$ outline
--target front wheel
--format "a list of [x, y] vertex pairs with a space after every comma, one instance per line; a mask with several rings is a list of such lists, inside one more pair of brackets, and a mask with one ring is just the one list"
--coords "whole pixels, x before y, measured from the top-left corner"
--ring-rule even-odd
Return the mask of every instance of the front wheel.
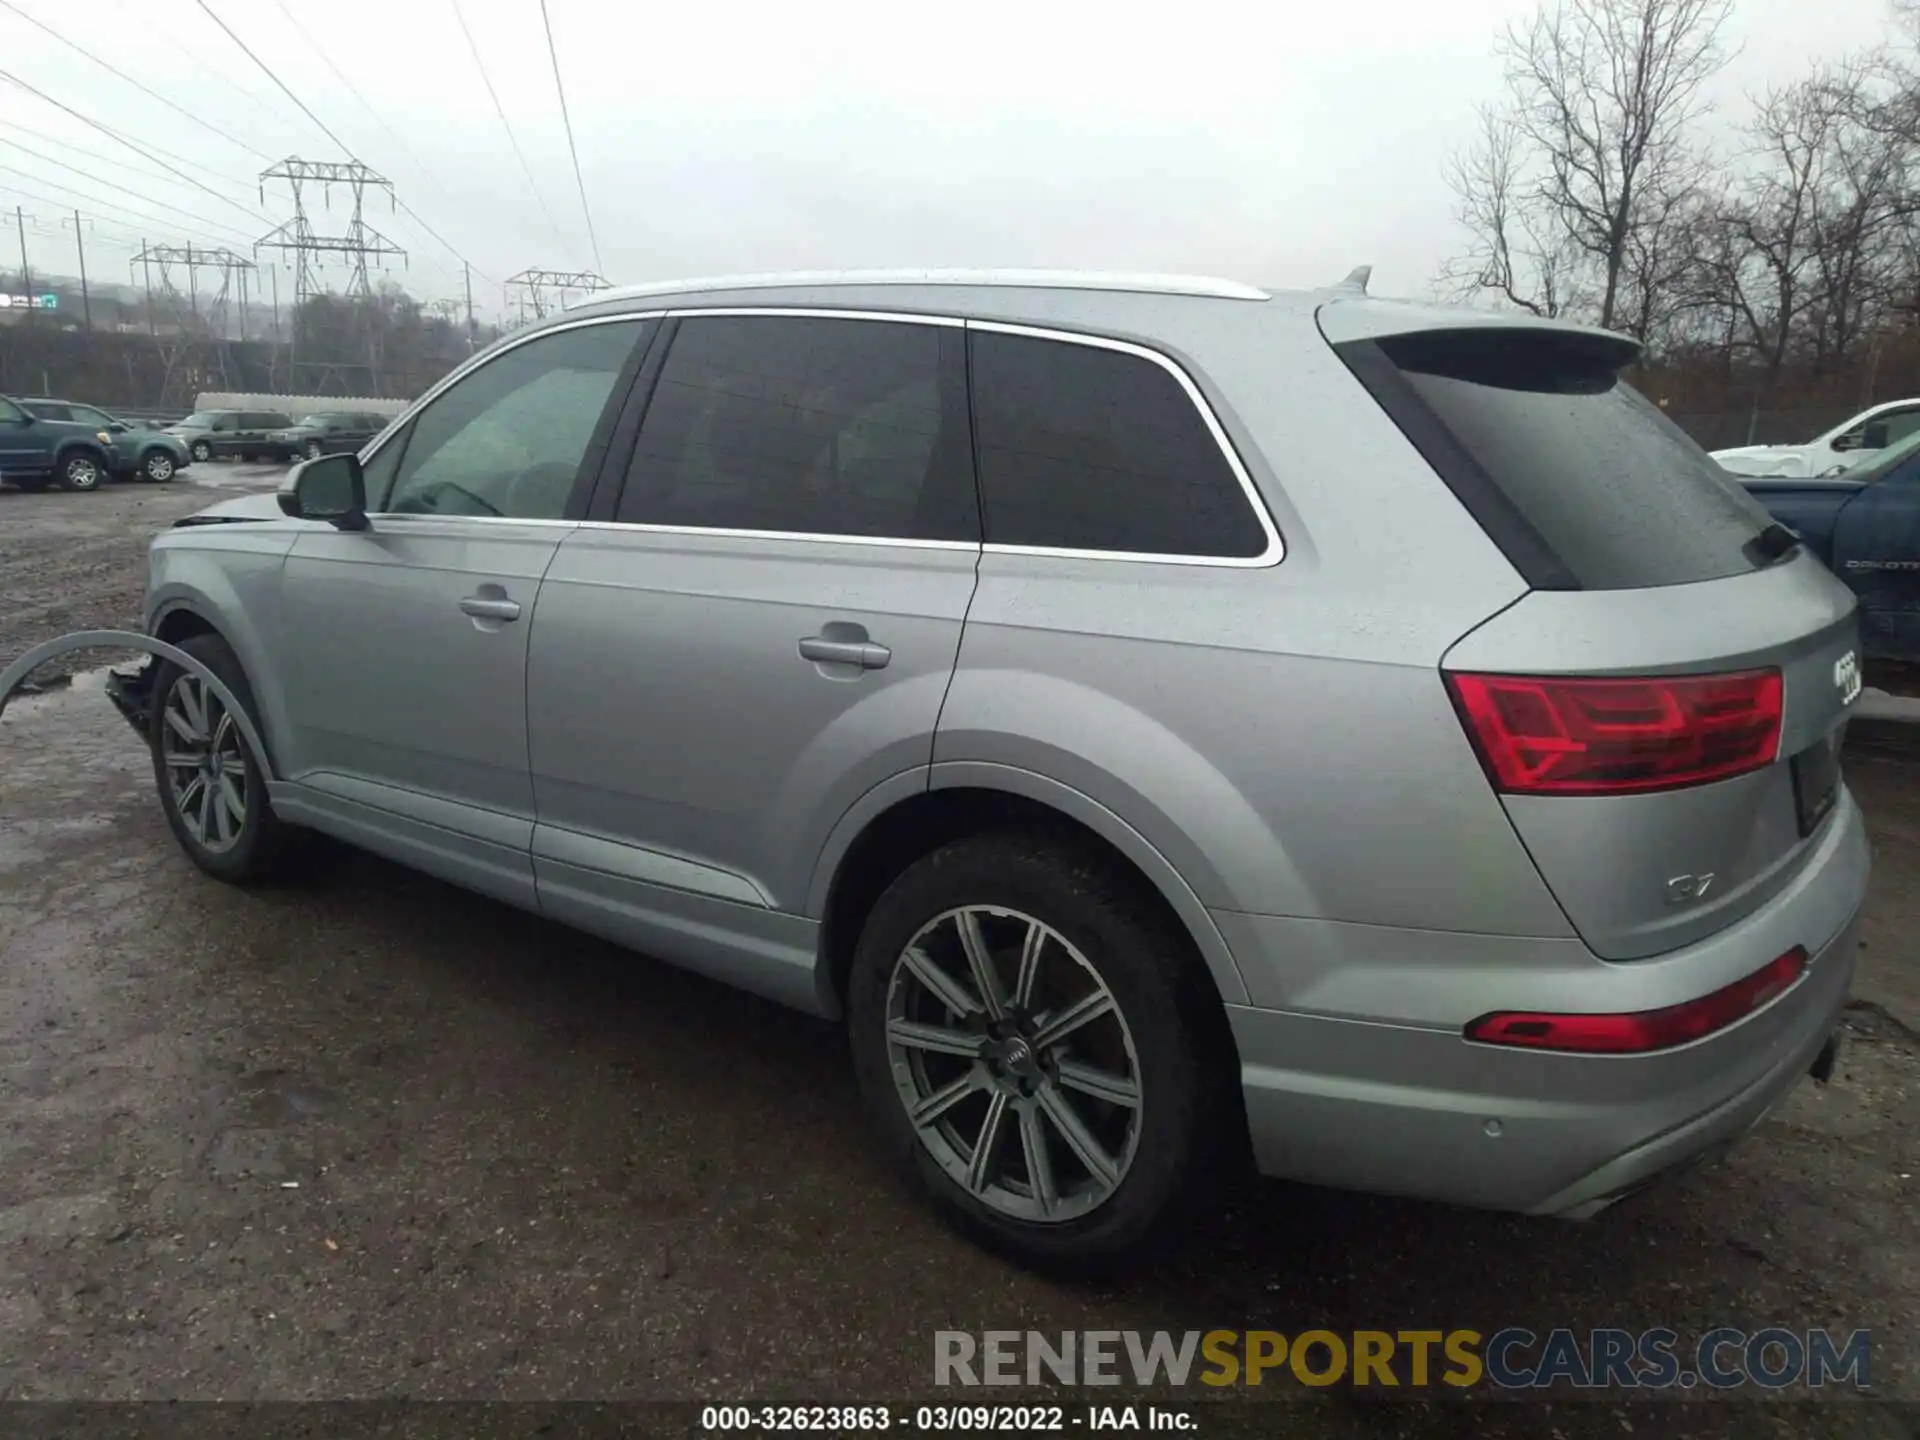
[[145, 481], [152, 483], [166, 483], [174, 477], [176, 469], [173, 457], [164, 451], [156, 450], [147, 453], [141, 462], [140, 473]]
[[70, 491], [83, 492], [95, 490], [99, 487], [102, 477], [102, 469], [96, 458], [80, 452], [69, 457], [61, 464], [60, 481], [62, 488]]
[[[153, 767], [162, 807], [177, 842], [197, 866], [218, 879], [247, 882], [268, 873], [286, 846], [287, 828], [275, 815], [266, 792], [265, 779], [226, 706], [197, 675], [160, 660], [154, 684], [149, 732]], [[199, 634], [179, 646], [207, 666], [251, 712], [254, 707], [246, 677], [232, 649], [216, 634]]]
[[874, 906], [857, 947], [849, 985], [849, 1027], [860, 1085], [885, 1138], [932, 1200], [963, 1232], [998, 1252], [1039, 1268], [1092, 1272], [1140, 1257], [1171, 1236], [1218, 1179], [1234, 1069], [1209, 1038], [1205, 1005], [1219, 1005], [1188, 943], [1144, 896], [1137, 880], [1099, 858], [1041, 835], [1009, 831], [959, 840], [911, 866]]
[[304, 445], [303, 452], [306, 459], [311, 460], [319, 458], [323, 455], [324, 451], [321, 443], [316, 440], [309, 440]]
[[190, 448], [191, 457], [196, 462], [205, 463], [210, 462], [213, 457], [212, 448], [208, 442], [202, 440], [193, 442]]

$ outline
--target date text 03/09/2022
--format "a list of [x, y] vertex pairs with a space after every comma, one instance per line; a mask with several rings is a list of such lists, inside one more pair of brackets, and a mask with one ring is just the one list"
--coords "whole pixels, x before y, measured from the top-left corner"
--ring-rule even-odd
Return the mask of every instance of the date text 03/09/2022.
[[806, 1432], [842, 1434], [900, 1429], [913, 1432], [990, 1434], [1125, 1431], [1190, 1432], [1198, 1428], [1191, 1411], [1159, 1406], [1121, 1403], [1088, 1405], [931, 1405], [907, 1406], [869, 1405], [723, 1405], [702, 1407], [701, 1428], [706, 1431], [743, 1433]]

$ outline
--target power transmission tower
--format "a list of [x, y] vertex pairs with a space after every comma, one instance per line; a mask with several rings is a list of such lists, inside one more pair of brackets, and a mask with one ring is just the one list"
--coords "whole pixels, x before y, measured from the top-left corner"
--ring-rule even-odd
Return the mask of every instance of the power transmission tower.
[[[296, 286], [289, 365], [295, 387], [299, 385], [301, 326], [309, 301], [328, 292], [318, 270], [324, 256], [343, 256], [350, 270], [345, 296], [360, 313], [368, 377], [377, 386], [374, 326], [366, 312], [374, 297], [367, 267], [370, 257], [383, 265], [387, 256], [406, 257], [406, 251], [364, 221], [364, 204], [368, 190], [384, 190], [395, 209], [393, 183], [360, 162], [313, 162], [291, 157], [261, 172], [263, 201], [265, 179], [285, 180], [291, 192], [293, 217], [254, 243], [256, 255], [262, 247], [293, 254]], [[351, 215], [344, 234], [330, 235], [316, 232], [307, 208], [305, 186], [319, 185], [324, 205], [329, 207], [333, 186], [346, 185], [351, 198]], [[343, 368], [355, 368], [338, 361], [309, 362], [309, 367], [322, 371], [314, 387], [318, 391]]]
[[592, 271], [558, 271], [530, 268], [508, 278], [504, 283], [511, 302], [517, 302], [518, 323], [524, 324], [533, 319], [543, 318], [554, 310], [564, 308], [570, 296], [610, 288], [610, 282]]
[[[253, 261], [227, 248], [186, 245], [145, 244], [131, 260], [130, 269], [140, 266], [148, 278], [149, 314], [153, 304], [153, 277], [157, 270], [160, 297], [172, 314], [176, 332], [211, 342], [223, 387], [230, 387], [228, 331], [236, 291], [241, 336], [244, 340], [248, 273], [256, 269]], [[199, 278], [204, 270], [217, 271], [219, 280], [203, 315], [201, 308]], [[180, 288], [176, 282], [177, 267], [184, 267], [186, 274], [186, 314], [182, 313]]]
[[[151, 277], [157, 269], [160, 297], [172, 313], [178, 329], [219, 341], [226, 339], [229, 321], [237, 295], [241, 339], [245, 337], [245, 310], [248, 273], [256, 269], [253, 261], [227, 248], [186, 245], [146, 244], [132, 259], [129, 266], [144, 266]], [[216, 270], [220, 279], [203, 316], [200, 307], [199, 273]], [[188, 315], [181, 314], [181, 289], [176, 283], [176, 267], [184, 267], [187, 281], [185, 291]]]

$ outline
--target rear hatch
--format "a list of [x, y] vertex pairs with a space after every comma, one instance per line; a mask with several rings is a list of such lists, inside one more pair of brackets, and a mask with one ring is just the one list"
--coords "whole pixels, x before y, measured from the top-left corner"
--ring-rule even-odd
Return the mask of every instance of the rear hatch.
[[1332, 324], [1321, 322], [1345, 361], [1531, 585], [1529, 593], [1462, 639], [1443, 660], [1444, 683], [1509, 818], [1570, 920], [1598, 955], [1619, 961], [1653, 956], [1703, 938], [1760, 907], [1792, 880], [1839, 803], [1838, 751], [1846, 715], [1860, 688], [1853, 596], [1684, 433], [1618, 376], [1638, 350], [1622, 338], [1568, 327], [1458, 324], [1393, 333], [1363, 314]]

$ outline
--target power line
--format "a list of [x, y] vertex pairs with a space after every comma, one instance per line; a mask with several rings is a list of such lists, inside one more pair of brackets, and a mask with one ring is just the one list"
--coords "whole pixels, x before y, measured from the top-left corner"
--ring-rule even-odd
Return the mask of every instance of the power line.
[[[228, 229], [233, 228], [195, 213], [152, 198], [140, 192], [31, 149], [0, 135], [0, 143], [18, 151], [42, 163], [50, 164], [113, 190], [126, 194], [149, 205], [181, 215], [217, 228]], [[15, 170], [11, 173], [28, 173]]]
[[[74, 196], [90, 204], [102, 204], [98, 197], [78, 190], [72, 187], [11, 166], [0, 165], [0, 172], [22, 176], [37, 184], [44, 185]], [[157, 224], [172, 225], [185, 231], [190, 227], [180, 227], [178, 221], [152, 215], [145, 214], [119, 203], [116, 207], [127, 216]], [[215, 232], [195, 227], [192, 232], [213, 238]], [[229, 235], [239, 235], [237, 231], [228, 231]]]
[[205, 0], [196, 0], [199, 6], [222, 30], [327, 137], [349, 160], [358, 160], [351, 149], [280, 79], [277, 73], [265, 64], [211, 8]]
[[[163, 231], [149, 227], [144, 230], [123, 228], [123, 223], [115, 223], [115, 217], [126, 216], [126, 221], [138, 225], [144, 225], [142, 218], [108, 206], [107, 215], [89, 214], [85, 217], [93, 220], [108, 219], [110, 228], [133, 241], [150, 237], [164, 238]], [[48, 196], [10, 183], [0, 189], [30, 201], [51, 206], [62, 211], [72, 208], [71, 201]], [[156, 225], [164, 227], [164, 233], [199, 236], [216, 244], [223, 243], [220, 239], [205, 232], [174, 226], [173, 222], [157, 221]], [[99, 205], [98, 201], [79, 192], [69, 192], [93, 205]], [[56, 185], [56, 189], [67, 189]]]
[[469, 50], [524, 174], [543, 211], [556, 238], [564, 246], [566, 242], [549, 205], [539, 187], [488, 73], [458, 0], [450, 0], [454, 13], [467, 42]]
[[[350, 148], [308, 107], [275, 74], [208, 5], [206, 0], [196, 0], [199, 5], [234, 42], [331, 141], [355, 163], [361, 163]], [[412, 217], [438, 242], [466, 264], [470, 263], [423, 220], [404, 202], [395, 197], [395, 203], [407, 214]]]
[[[82, 156], [126, 169], [130, 173], [152, 179], [170, 180], [172, 177], [134, 166], [117, 157], [90, 150], [57, 136], [38, 131], [9, 119], [6, 123], [8, 129]], [[249, 190], [253, 188], [251, 183], [233, 179], [227, 179], [222, 182]]]
[[[0, 77], [52, 105], [92, 128], [117, 140], [195, 188], [226, 204], [238, 204], [228, 197], [222, 196], [203, 183], [161, 160], [152, 152], [116, 131], [84, 115], [23, 81], [6, 70], [0, 70]], [[256, 216], [264, 221], [265, 216]]]
[[12, 0], [0, 0], [0, 6], [26, 21], [77, 53], [99, 65], [124, 82], [166, 106], [170, 112], [193, 122], [224, 140], [262, 159], [269, 158], [262, 152], [221, 130], [181, 107], [176, 101], [161, 95], [139, 81], [19, 8]]
[[425, 233], [472, 270], [474, 274], [491, 283], [499, 283], [493, 281], [469, 261], [436, 231], [403, 200], [395, 197], [399, 209], [419, 225]]
[[431, 171], [413, 153], [402, 137], [389, 126], [365, 97], [332, 59], [317, 39], [307, 31], [282, 0], [275, 0], [277, 8], [379, 127], [395, 144], [414, 166], [425, 175], [431, 175]]
[[541, 13], [568, 143], [581, 203], [597, 272], [603, 270], [591, 213], [589, 208], [557, 58], [546, 0], [540, 0]]

